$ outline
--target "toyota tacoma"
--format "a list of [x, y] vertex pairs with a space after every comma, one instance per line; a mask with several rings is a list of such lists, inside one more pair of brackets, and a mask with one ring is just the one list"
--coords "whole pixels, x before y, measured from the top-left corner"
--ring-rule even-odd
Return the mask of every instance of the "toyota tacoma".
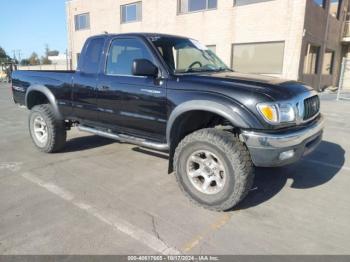
[[189, 38], [155, 33], [131, 33], [127, 34], [107, 34], [90, 37], [83, 47], [76, 71], [15, 71], [12, 76], [12, 90], [15, 103], [26, 106], [30, 110], [29, 121], [29, 131], [35, 146], [44, 152], [51, 153], [59, 151], [65, 146], [67, 132], [73, 125], [82, 131], [156, 150], [169, 152], [169, 173], [174, 172], [180, 188], [194, 203], [212, 210], [221, 211], [230, 209], [239, 203], [248, 193], [253, 183], [255, 167], [274, 167], [293, 163], [314, 149], [322, 139], [323, 121], [320, 111], [320, 101], [317, 93], [303, 83], [264, 76], [244, 74], [232, 71], [211, 51], [198, 41]]

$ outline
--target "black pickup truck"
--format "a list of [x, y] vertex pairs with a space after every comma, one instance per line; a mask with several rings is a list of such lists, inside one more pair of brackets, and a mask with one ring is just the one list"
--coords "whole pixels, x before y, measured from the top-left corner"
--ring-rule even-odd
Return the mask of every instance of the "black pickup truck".
[[180, 188], [194, 202], [206, 208], [220, 211], [230, 209], [243, 199], [251, 188], [254, 177], [254, 166], [272, 167], [292, 163], [313, 150], [322, 139], [323, 121], [320, 111], [320, 101], [317, 93], [300, 82], [283, 80], [276, 78], [238, 73], [231, 70], [211, 51], [197, 41], [190, 38], [152, 33], [131, 33], [114, 35], [106, 34], [89, 38], [83, 48], [76, 71], [15, 71], [12, 76], [12, 90], [15, 103], [26, 106], [30, 110], [29, 129], [34, 144], [44, 152], [56, 152], [62, 149], [66, 141], [66, 133], [73, 125], [82, 131], [169, 153], [169, 173], [174, 171]]

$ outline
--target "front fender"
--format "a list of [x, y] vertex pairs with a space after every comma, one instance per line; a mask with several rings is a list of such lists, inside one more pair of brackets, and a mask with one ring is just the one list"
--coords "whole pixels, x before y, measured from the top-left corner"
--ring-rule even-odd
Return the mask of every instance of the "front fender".
[[171, 141], [171, 131], [177, 118], [186, 112], [198, 110], [210, 112], [217, 114], [228, 120], [234, 127], [247, 129], [252, 128], [256, 128], [261, 126], [260, 122], [245, 108], [232, 101], [229, 103], [225, 101], [199, 100], [191, 100], [180, 104], [174, 108], [169, 117], [167, 125], [166, 134], [167, 140], [170, 145]]

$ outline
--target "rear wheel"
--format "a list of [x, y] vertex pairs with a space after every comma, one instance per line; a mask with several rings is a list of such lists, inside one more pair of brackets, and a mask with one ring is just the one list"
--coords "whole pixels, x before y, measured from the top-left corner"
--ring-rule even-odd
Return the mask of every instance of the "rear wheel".
[[212, 128], [197, 131], [185, 137], [179, 144], [175, 152], [174, 159], [175, 174], [180, 187], [187, 197], [197, 204], [208, 209], [219, 211], [224, 211], [230, 209], [239, 203], [248, 193], [252, 185], [254, 177], [254, 168], [248, 151], [244, 144], [237, 139], [232, 133], [217, 129]]
[[57, 118], [55, 115], [51, 105], [47, 104], [34, 106], [31, 110], [29, 117], [29, 129], [31, 137], [35, 145], [42, 151], [48, 153], [52, 153], [56, 152], [60, 150], [64, 147], [66, 140], [66, 130], [64, 121]]

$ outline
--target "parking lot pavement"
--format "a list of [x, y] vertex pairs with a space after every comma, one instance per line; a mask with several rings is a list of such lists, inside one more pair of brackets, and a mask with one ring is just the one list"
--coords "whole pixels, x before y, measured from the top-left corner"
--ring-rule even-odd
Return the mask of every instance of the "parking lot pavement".
[[255, 183], [249, 195], [234, 211], [222, 213], [211, 212], [192, 205], [180, 192], [172, 175], [167, 175], [167, 155], [75, 131], [69, 132], [67, 145], [64, 152], [55, 154], [44, 154], [37, 151], [30, 140], [27, 128], [27, 111], [13, 104], [9, 86], [0, 83], [0, 254], [147, 254], [164, 253], [225, 254], [350, 254], [350, 240], [350, 101], [335, 102], [334, 95], [322, 95], [322, 110], [326, 119], [325, 139], [317, 150], [299, 163], [285, 167], [272, 169], [257, 169]]

